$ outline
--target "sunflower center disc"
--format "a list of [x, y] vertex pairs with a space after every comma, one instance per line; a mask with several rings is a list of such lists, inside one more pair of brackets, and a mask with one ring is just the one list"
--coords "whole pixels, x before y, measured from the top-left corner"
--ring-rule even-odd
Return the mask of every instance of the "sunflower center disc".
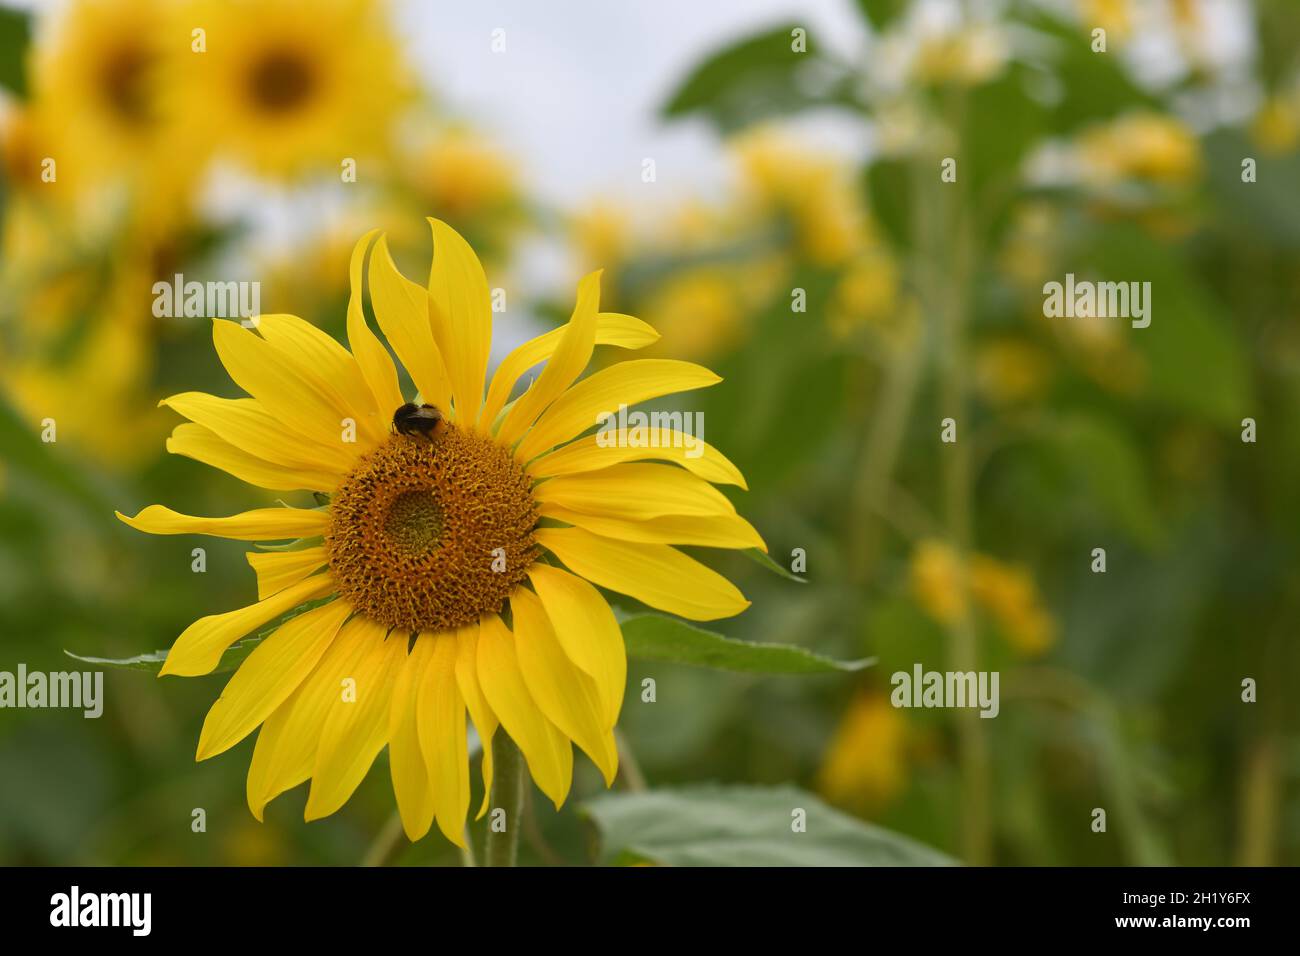
[[272, 52], [255, 64], [250, 77], [250, 90], [254, 101], [269, 113], [286, 113], [300, 106], [309, 98], [315, 85], [315, 79], [310, 65], [298, 55], [288, 52]]
[[484, 436], [447, 426], [432, 441], [422, 436], [395, 435], [361, 460], [337, 490], [331, 504], [331, 525], [325, 541], [340, 595], [363, 614], [389, 627], [414, 632], [444, 630], [471, 624], [486, 612], [499, 612], [506, 598], [523, 580], [535, 556], [534, 533], [537, 517], [528, 477], [509, 451]]

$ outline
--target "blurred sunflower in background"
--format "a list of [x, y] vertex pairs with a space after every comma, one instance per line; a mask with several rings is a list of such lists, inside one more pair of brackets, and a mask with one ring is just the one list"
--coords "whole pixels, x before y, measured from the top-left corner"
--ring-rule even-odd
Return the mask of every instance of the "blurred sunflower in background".
[[186, 7], [182, 19], [194, 29], [204, 31], [205, 50], [183, 58], [174, 93], [178, 113], [191, 119], [191, 135], [208, 140], [257, 174], [280, 179], [322, 169], [338, 170], [343, 159], [382, 156], [391, 135], [390, 123], [411, 89], [399, 46], [384, 17], [385, 8], [372, 0], [198, 0]]
[[[289, 549], [250, 553], [261, 600], [246, 608], [199, 619], [176, 640], [160, 673], [192, 676], [210, 673], [234, 641], [306, 604], [251, 652], [207, 716], [197, 749], [200, 760], [227, 750], [261, 725], [248, 777], [248, 805], [260, 820], [267, 801], [310, 777], [306, 819], [330, 815], [345, 803], [386, 744], [404, 830], [414, 841], [436, 821], [449, 840], [461, 845], [469, 799], [466, 710], [483, 742], [484, 813], [493, 772], [491, 742], [499, 724], [519, 747], [537, 784], [559, 807], [571, 786], [573, 741], [592, 759], [609, 785], [618, 766], [613, 730], [622, 702], [627, 664], [619, 626], [597, 585], [694, 621], [737, 615], [749, 604], [728, 580], [674, 547], [765, 548], [763, 541], [712, 483], [745, 486], [742, 476], [722, 454], [706, 444], [696, 458], [676, 441], [651, 447], [584, 434], [605, 411], [720, 381], [704, 367], [672, 360], [625, 361], [578, 381], [597, 344], [639, 349], [658, 338], [648, 325], [630, 316], [599, 312], [599, 272], [582, 279], [570, 322], [518, 347], [501, 363], [484, 395], [491, 331], [489, 292], [483, 269], [470, 246], [451, 227], [432, 219], [435, 251], [427, 289], [399, 274], [383, 237], [364, 236], [352, 253], [347, 330], [351, 353], [311, 324], [289, 315], [261, 315], [256, 334], [234, 322], [216, 321], [213, 340], [225, 368], [251, 398], [229, 400], [192, 391], [163, 402], [191, 420], [174, 430], [167, 447], [263, 488], [328, 492], [327, 506], [265, 508], [225, 518], [194, 518], [154, 505], [123, 522], [156, 534], [205, 533], [241, 540], [297, 540]], [[427, 405], [407, 404], [388, 351], [367, 325], [362, 302], [366, 254], [374, 317]], [[512, 402], [508, 400], [522, 374], [542, 361], [544, 371]]]

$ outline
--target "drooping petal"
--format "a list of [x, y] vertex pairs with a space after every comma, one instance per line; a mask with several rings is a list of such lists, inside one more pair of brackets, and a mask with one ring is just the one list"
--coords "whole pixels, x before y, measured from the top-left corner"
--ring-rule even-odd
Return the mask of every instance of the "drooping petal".
[[434, 645], [433, 655], [418, 693], [417, 718], [419, 741], [430, 776], [430, 786], [436, 822], [447, 839], [459, 846], [464, 847], [463, 834], [469, 802], [469, 779], [465, 704], [457, 685], [455, 669], [458, 652], [457, 635], [450, 632], [422, 633], [416, 641], [431, 641]]
[[273, 713], [298, 687], [317, 664], [351, 611], [346, 601], [337, 600], [291, 619], [260, 643], [239, 667], [207, 714], [199, 740], [196, 759], [203, 760], [223, 752], [242, 740]]
[[717, 449], [694, 436], [672, 429], [661, 429], [658, 433], [659, 441], [654, 448], [630, 441], [627, 429], [612, 429], [608, 434], [598, 433], [580, 438], [534, 460], [528, 467], [529, 473], [538, 478], [579, 473], [601, 469], [626, 461], [653, 459], [675, 462], [703, 479], [716, 484], [728, 484], [747, 489], [746, 481], [738, 468]]
[[498, 615], [491, 614], [481, 617], [477, 662], [479, 683], [489, 704], [512, 740], [520, 747], [533, 779], [558, 809], [566, 799], [572, 780], [572, 751], [569, 741], [541, 712], [528, 689], [519, 667], [513, 636]]
[[434, 640], [421, 637], [416, 640], [400, 671], [394, 686], [389, 728], [389, 753], [390, 771], [400, 815], [406, 835], [413, 842], [423, 837], [431, 827], [434, 817], [433, 793], [429, 768], [425, 760], [418, 735], [417, 702], [426, 671], [433, 657]]
[[[487, 430], [505, 405], [516, 382], [527, 370], [551, 357], [565, 332], [565, 327], [553, 329], [518, 346], [502, 361], [493, 375], [487, 398], [479, 420], [480, 428]], [[595, 344], [637, 349], [653, 344], [660, 336], [650, 325], [634, 317], [618, 313], [598, 313], [597, 318]]]
[[429, 313], [435, 337], [450, 373], [457, 420], [468, 424], [477, 420], [482, 401], [491, 341], [491, 305], [490, 294], [483, 268], [472, 248], [456, 231], [442, 221], [430, 218], [434, 247], [428, 290], [432, 307]]
[[344, 700], [344, 679], [355, 677], [359, 663], [374, 645], [374, 624], [358, 615], [344, 624], [316, 667], [296, 691], [280, 705], [264, 723], [259, 732], [249, 770], [246, 787], [248, 804], [255, 818], [262, 821], [264, 806], [276, 796], [308, 779], [314, 767], [323, 725], [332, 711], [356, 705]]
[[233, 381], [287, 428], [301, 433], [319, 443], [336, 446], [354, 459], [363, 451], [360, 443], [344, 441], [347, 432], [341, 423], [344, 418], [355, 417], [355, 410], [335, 408], [333, 399], [320, 382], [320, 375], [303, 361], [232, 321], [216, 320], [213, 325], [213, 341], [219, 357]]
[[625, 361], [597, 372], [576, 384], [554, 402], [522, 440], [516, 455], [525, 462], [600, 423], [603, 416], [617, 414], [620, 404], [631, 405], [659, 396], [710, 386], [721, 381], [720, 377], [703, 367], [692, 363], [665, 359], [643, 359]]
[[[392, 259], [385, 237], [381, 235], [372, 250], [369, 269], [371, 296], [377, 321], [395, 352], [409, 373], [424, 402], [437, 406], [444, 415], [450, 416], [452, 392], [444, 355], [435, 341], [429, 317], [429, 296], [427, 290], [403, 276]], [[397, 406], [387, 411], [390, 418]]]
[[552, 625], [556, 637], [570, 660], [593, 678], [601, 697], [605, 726], [614, 727], [624, 698], [627, 667], [626, 650], [618, 623], [609, 605], [593, 585], [561, 568], [535, 563], [529, 570], [529, 577]]
[[269, 541], [303, 538], [322, 534], [329, 529], [330, 515], [327, 511], [281, 507], [257, 509], [226, 517], [200, 517], [181, 514], [161, 505], [151, 505], [144, 508], [134, 518], [115, 511], [118, 519], [137, 530], [153, 534], [204, 534], [236, 540]]
[[552, 552], [573, 572], [602, 587], [631, 596], [648, 605], [693, 620], [712, 620], [736, 615], [750, 604], [732, 583], [706, 566], [669, 546], [634, 543], [607, 538], [574, 527], [570, 528], [540, 528], [537, 533], [537, 542]]
[[550, 620], [539, 598], [526, 588], [520, 587], [511, 595], [510, 604], [514, 617], [515, 647], [520, 670], [534, 700], [544, 715], [588, 754], [601, 771], [608, 787], [616, 776], [618, 760], [611, 723], [607, 723], [608, 704], [591, 675], [580, 668], [567, 656], [556, 637]]
[[384, 410], [378, 406], [355, 358], [341, 345], [324, 331], [296, 316], [279, 314], [261, 315], [257, 328], [261, 335], [286, 357], [305, 363], [315, 371], [317, 387], [331, 399], [332, 406], [340, 415], [340, 419], [351, 418], [356, 422], [358, 439], [363, 451], [373, 448], [387, 437], [388, 425], [393, 409]]
[[687, 471], [672, 465], [644, 463], [623, 463], [598, 471], [555, 477], [542, 482], [532, 491], [536, 500], [585, 513], [636, 520], [668, 515], [708, 516], [734, 514], [735, 510], [731, 502], [711, 485]]
[[225, 399], [198, 392], [188, 392], [165, 398], [158, 404], [169, 406], [192, 422], [207, 428], [243, 452], [270, 463], [287, 466], [327, 470], [341, 479], [353, 467], [354, 457], [337, 443], [319, 443], [285, 426], [254, 399]]
[[513, 405], [497, 432], [497, 440], [511, 446], [549, 405], [573, 383], [586, 367], [594, 348], [600, 289], [600, 272], [592, 272], [579, 283], [575, 309], [569, 321], [561, 330], [561, 338], [538, 378]]
[[226, 649], [235, 641], [299, 605], [334, 592], [335, 585], [331, 575], [325, 573], [307, 579], [251, 606], [220, 614], [203, 617], [191, 624], [178, 638], [169, 653], [158, 675], [196, 676], [209, 673], [216, 667]]
[[407, 654], [406, 635], [395, 635], [385, 640], [387, 627], [361, 617], [364, 624], [358, 625], [367, 646], [353, 673], [345, 676], [353, 678], [354, 699], [343, 698], [343, 704], [330, 707], [319, 729], [319, 741], [312, 773], [312, 781], [304, 816], [308, 821], [331, 815], [346, 802], [366, 775], [378, 754], [387, 743], [392, 686]]
[[766, 552], [767, 545], [750, 523], [737, 514], [704, 516], [665, 515], [648, 518], [633, 518], [586, 514], [553, 504], [543, 504], [538, 511], [539, 516], [553, 518], [584, 529], [600, 536], [633, 542], [736, 549], [755, 548]]
[[457, 685], [466, 704], [482, 745], [482, 775], [484, 791], [483, 799], [476, 818], [481, 818], [488, 809], [493, 779], [492, 741], [498, 725], [497, 719], [482, 692], [477, 673], [477, 654], [480, 626], [476, 623], [457, 630], [458, 655], [455, 669]]
[[404, 403], [396, 370], [388, 351], [366, 322], [363, 300], [363, 265], [366, 252], [379, 229], [373, 229], [362, 237], [354, 248], [349, 265], [350, 291], [347, 316], [347, 329], [350, 348], [370, 389], [380, 413], [389, 415]]
[[203, 426], [192, 423], [183, 423], [176, 426], [166, 442], [166, 448], [169, 453], [185, 456], [223, 471], [249, 484], [259, 487], [276, 490], [332, 490], [339, 482], [338, 473], [329, 469], [304, 466], [296, 467], [276, 465], [242, 451]]
[[257, 575], [259, 601], [263, 600], [302, 580], [327, 563], [328, 555], [324, 545], [288, 551], [248, 552], [245, 557]]

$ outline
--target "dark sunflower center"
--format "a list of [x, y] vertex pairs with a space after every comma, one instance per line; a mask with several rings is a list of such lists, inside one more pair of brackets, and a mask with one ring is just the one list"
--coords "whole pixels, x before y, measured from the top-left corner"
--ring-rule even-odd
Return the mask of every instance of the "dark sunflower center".
[[331, 568], [341, 595], [363, 614], [387, 626], [411, 632], [444, 630], [471, 624], [483, 613], [500, 611], [507, 597], [523, 580], [535, 556], [534, 533], [537, 517], [528, 477], [509, 451], [484, 436], [448, 426], [432, 437], [397, 435], [362, 459], [336, 492], [331, 504], [331, 524], [326, 540]]
[[113, 114], [127, 126], [145, 126], [152, 118], [148, 87], [148, 74], [153, 58], [147, 50], [134, 46], [125, 46], [116, 50], [104, 61], [101, 76], [103, 96]]
[[309, 99], [316, 85], [316, 77], [312, 65], [300, 55], [291, 51], [271, 51], [255, 63], [249, 78], [249, 90], [254, 103], [268, 113], [282, 114], [297, 109]]

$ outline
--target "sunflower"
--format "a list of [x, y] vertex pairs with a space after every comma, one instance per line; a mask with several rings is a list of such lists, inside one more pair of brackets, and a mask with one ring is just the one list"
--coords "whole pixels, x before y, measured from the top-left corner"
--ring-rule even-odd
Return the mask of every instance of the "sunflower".
[[[202, 533], [249, 541], [294, 540], [286, 549], [250, 553], [260, 600], [249, 607], [202, 618], [183, 631], [168, 654], [161, 673], [191, 676], [211, 673], [231, 643], [303, 606], [253, 649], [209, 712], [199, 739], [198, 760], [226, 751], [260, 726], [247, 781], [247, 801], [258, 820], [272, 797], [310, 778], [305, 818], [326, 817], [345, 803], [385, 744], [403, 827], [413, 841], [436, 823], [458, 845], [470, 803], [466, 713], [483, 741], [484, 813], [492, 777], [491, 742], [499, 727], [517, 745], [536, 784], [559, 807], [570, 790], [575, 742], [611, 784], [618, 765], [613, 733], [624, 691], [627, 662], [617, 619], [597, 586], [692, 620], [711, 620], [740, 613], [749, 603], [729, 581], [673, 546], [764, 547], [761, 539], [714, 484], [745, 485], [739, 471], [713, 447], [632, 444], [630, 434], [586, 434], [602, 414], [662, 395], [714, 385], [720, 379], [697, 364], [661, 359], [623, 361], [578, 380], [597, 344], [637, 349], [658, 338], [648, 325], [630, 316], [599, 312], [599, 272], [582, 279], [570, 322], [516, 348], [500, 364], [484, 392], [491, 334], [489, 288], [474, 250], [446, 224], [431, 219], [435, 252], [427, 289], [401, 276], [377, 230], [360, 239], [351, 257], [346, 349], [311, 324], [289, 315], [262, 315], [254, 332], [231, 320], [214, 323], [215, 349], [232, 378], [250, 397], [230, 400], [188, 392], [163, 401], [191, 421], [176, 427], [167, 447], [266, 489], [328, 492], [326, 506], [261, 508], [226, 518], [189, 517], [155, 504], [123, 522], [152, 534]], [[362, 283], [367, 257], [370, 295], [376, 321], [425, 402], [443, 415], [410, 434], [392, 427], [394, 412], [407, 404], [394, 363], [363, 315]], [[524, 372], [543, 362], [543, 369], [515, 401], [507, 402]]]
[[62, 14], [48, 38], [37, 46], [33, 61], [34, 72], [33, 93], [37, 112], [47, 117], [53, 158], [57, 160], [59, 181], [70, 179], [80, 182], [126, 175], [148, 183], [160, 167], [192, 167], [203, 142], [182, 136], [163, 94], [172, 62], [189, 48], [172, 38], [175, 31], [170, 8], [157, 0], [124, 3], [113, 0], [75, 0]]
[[239, 160], [257, 172], [272, 177], [290, 177], [314, 168], [338, 168], [342, 160], [377, 153], [388, 135], [389, 122], [409, 89], [395, 40], [376, 3], [366, 0], [195, 0], [186, 12], [195, 29], [204, 29], [206, 52], [189, 57], [180, 75], [177, 98], [179, 111], [203, 126], [194, 135], [219, 138]]

